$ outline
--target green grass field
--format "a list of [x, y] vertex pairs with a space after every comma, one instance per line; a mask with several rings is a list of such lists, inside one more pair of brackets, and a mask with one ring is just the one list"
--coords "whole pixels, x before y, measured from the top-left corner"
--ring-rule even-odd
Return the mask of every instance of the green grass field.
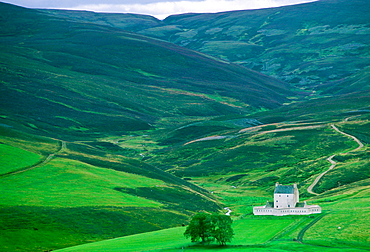
[[135, 197], [113, 189], [117, 187], [134, 188], [142, 186], [148, 187], [165, 185], [162, 181], [150, 179], [140, 176], [96, 167], [72, 160], [58, 158], [53, 160], [46, 165], [17, 175], [2, 178], [1, 189], [4, 193], [2, 197], [2, 204], [7, 205], [20, 205], [54, 207], [96, 206], [154, 207], [159, 207], [161, 204], [142, 198]]
[[[2, 161], [11, 159], [9, 154], [18, 154], [11, 157], [19, 160], [18, 170], [28, 169], [16, 174], [9, 174], [1, 177], [0, 189], [2, 193], [0, 197], [0, 250], [11, 251], [43, 251], [67, 247], [90, 242], [177, 226], [188, 222], [188, 217], [192, 212], [207, 208], [218, 209], [217, 203], [209, 197], [205, 191], [187, 182], [141, 162], [112, 154], [108, 154], [98, 148], [78, 144], [66, 143], [64, 147], [57, 141], [19, 132], [12, 129], [3, 130], [1, 149], [2, 164], [8, 165]], [[56, 154], [46, 163], [32, 167], [32, 157], [36, 161], [50, 154]], [[189, 197], [193, 198], [191, 203], [185, 203]]]
[[62, 249], [61, 251], [125, 251], [146, 251], [167, 249], [174, 248], [180, 248], [185, 247], [190, 245], [189, 241], [184, 238], [183, 234], [185, 230], [184, 226], [179, 228], [175, 228], [142, 234], [135, 235], [101, 242], [83, 245], [71, 248]]
[[323, 196], [320, 200], [320, 205], [329, 211], [329, 214], [308, 230], [305, 236], [305, 242], [309, 244], [332, 246], [355, 247], [370, 249], [370, 231], [368, 228], [370, 224], [370, 220], [368, 217], [370, 213], [370, 189], [368, 185], [370, 179], [368, 179], [359, 184], [357, 188], [352, 188], [337, 195], [339, 198], [329, 203], [325, 202], [326, 198]]
[[[110, 240], [63, 249], [59, 251], [111, 251], [226, 251], [307, 251], [312, 252], [318, 250], [328, 252], [346, 251], [350, 252], [361, 251], [368, 251], [370, 248], [368, 227], [370, 223], [368, 218], [369, 210], [369, 185], [356, 189], [352, 188], [331, 196], [321, 196], [316, 200], [322, 207], [326, 215], [305, 232], [302, 243], [295, 242], [298, 232], [320, 215], [302, 216], [285, 216], [281, 217], [271, 216], [254, 216], [250, 214], [239, 216], [234, 216], [233, 228], [235, 233], [234, 240], [224, 248], [214, 244], [207, 245], [193, 244], [184, 238], [183, 233], [185, 228], [175, 228]], [[338, 231], [338, 226], [342, 227]]]
[[0, 170], [0, 174], [3, 174], [14, 171], [20, 168], [22, 168], [33, 165], [40, 161], [41, 157], [41, 156], [31, 152], [15, 147], [4, 144], [0, 144], [0, 164], [1, 162]]
[[[79, 246], [60, 250], [61, 251], [144, 251], [163, 251], [180, 250], [183, 248], [199, 251], [209, 251], [210, 249], [206, 245], [197, 249], [192, 247], [194, 245], [182, 235], [186, 229], [182, 227], [180, 228], [176, 228], [164, 230], [143, 234], [120, 238], [117, 239]], [[256, 219], [245, 219], [236, 221], [233, 227], [236, 234], [231, 246], [247, 246], [265, 243], [286, 227], [299, 220], [298, 219], [286, 218], [280, 219], [271, 217], [260, 220]], [[254, 227], [260, 227], [260, 230], [256, 231]], [[146, 244], [142, 244], [144, 240]]]

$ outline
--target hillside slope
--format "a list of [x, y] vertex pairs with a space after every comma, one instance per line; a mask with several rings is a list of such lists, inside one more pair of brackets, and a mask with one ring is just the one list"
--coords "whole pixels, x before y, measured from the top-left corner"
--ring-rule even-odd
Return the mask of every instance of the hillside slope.
[[0, 172], [0, 189], [2, 193], [0, 208], [0, 251], [45, 251], [85, 243], [183, 225], [188, 222], [188, 216], [199, 211], [219, 211], [220, 203], [206, 190], [140, 161], [102, 151], [82, 143], [62, 141], [23, 133], [0, 124]]
[[87, 11], [79, 11], [57, 10], [47, 9], [42, 11], [52, 16], [57, 16], [62, 18], [71, 20], [79, 22], [85, 22], [114, 27], [129, 31], [133, 31], [134, 32], [154, 27], [161, 25], [161, 21], [152, 16], [146, 15], [135, 14], [109, 13], [98, 13]]
[[[151, 27], [145, 25], [140, 31], [137, 26], [130, 28], [131, 22], [126, 21], [129, 17], [122, 16], [117, 18], [128, 26], [114, 23], [110, 25], [116, 27], [121, 27], [149, 36], [163, 39], [187, 48], [192, 49], [232, 62], [242, 65], [268, 75], [276, 77], [295, 86], [312, 90], [323, 83], [337, 81], [349, 76], [369, 65], [370, 59], [370, 18], [368, 14], [370, 7], [370, 2], [366, 0], [323, 0], [310, 3], [258, 10], [235, 11], [210, 14], [184, 14], [171, 16]], [[79, 13], [67, 13], [60, 11], [53, 14], [75, 19]], [[103, 19], [108, 18], [110, 14], [94, 13]], [[148, 18], [137, 16], [139, 25]], [[84, 20], [95, 22], [91, 17]]]
[[183, 30], [168, 35], [167, 39], [177, 44], [235, 62], [271, 76], [277, 77], [294, 85], [311, 89], [323, 83], [342, 79], [369, 65], [370, 61], [370, 18], [367, 13], [370, 8], [369, 0], [322, 0], [317, 2], [253, 11], [242, 11], [211, 14], [202, 14], [170, 16], [164, 22], [169, 25], [175, 25]]
[[1, 88], [2, 99], [0, 104], [1, 114], [11, 120], [25, 124], [31, 129], [37, 129], [44, 134], [52, 133], [53, 137], [80, 136], [96, 136], [111, 132], [123, 132], [149, 129], [167, 118], [197, 117], [201, 118], [229, 114], [247, 113], [264, 108], [275, 108], [288, 101], [287, 97], [296, 95], [284, 83], [239, 66], [226, 63], [212, 59], [208, 56], [165, 42], [152, 39], [106, 26], [75, 22], [53, 17], [39, 11], [26, 9], [1, 3], [0, 8], [3, 21], [0, 32], [0, 51], [2, 83]]

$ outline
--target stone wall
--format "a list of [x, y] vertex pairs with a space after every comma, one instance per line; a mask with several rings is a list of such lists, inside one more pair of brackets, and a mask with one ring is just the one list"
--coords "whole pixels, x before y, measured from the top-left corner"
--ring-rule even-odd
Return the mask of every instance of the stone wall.
[[253, 214], [256, 215], [273, 215], [277, 216], [290, 215], [305, 215], [321, 213], [321, 207], [317, 205], [305, 205], [304, 207], [286, 208], [280, 208], [280, 209], [263, 206], [254, 207], [253, 210]]

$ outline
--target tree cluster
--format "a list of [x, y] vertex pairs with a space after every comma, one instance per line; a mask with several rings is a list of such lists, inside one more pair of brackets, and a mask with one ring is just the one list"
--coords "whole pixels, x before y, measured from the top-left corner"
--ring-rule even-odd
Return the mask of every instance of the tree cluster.
[[198, 242], [200, 239], [203, 244], [208, 243], [215, 240], [221, 245], [226, 245], [227, 242], [230, 242], [234, 234], [233, 230], [231, 226], [232, 220], [229, 216], [217, 214], [211, 214], [206, 213], [202, 212], [193, 216], [188, 226], [185, 231], [184, 235], [187, 239], [190, 237], [192, 242]]

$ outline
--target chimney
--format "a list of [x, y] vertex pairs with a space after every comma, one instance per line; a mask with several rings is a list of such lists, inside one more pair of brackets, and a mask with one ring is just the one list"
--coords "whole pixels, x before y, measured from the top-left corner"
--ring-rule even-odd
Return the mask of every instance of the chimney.
[[276, 188], [279, 184], [279, 182], [276, 182], [275, 186]]

